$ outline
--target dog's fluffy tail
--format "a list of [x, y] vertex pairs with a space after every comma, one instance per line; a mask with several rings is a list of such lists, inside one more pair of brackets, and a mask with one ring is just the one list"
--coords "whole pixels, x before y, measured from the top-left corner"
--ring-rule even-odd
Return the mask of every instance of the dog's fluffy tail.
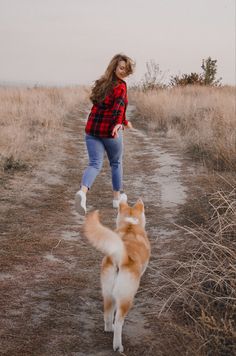
[[91, 244], [97, 249], [103, 253], [107, 255], [113, 256], [118, 263], [126, 256], [126, 252], [124, 244], [118, 234], [114, 232], [110, 229], [104, 226], [100, 223], [99, 218], [98, 210], [93, 212], [86, 215], [86, 219], [84, 225], [84, 229], [85, 235]]

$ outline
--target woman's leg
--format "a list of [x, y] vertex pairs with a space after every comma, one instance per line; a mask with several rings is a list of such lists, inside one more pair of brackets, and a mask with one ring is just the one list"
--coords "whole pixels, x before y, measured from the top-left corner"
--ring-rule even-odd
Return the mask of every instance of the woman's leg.
[[89, 159], [89, 164], [83, 174], [81, 186], [80, 190], [75, 194], [75, 207], [78, 213], [83, 215], [87, 212], [86, 205], [86, 194], [88, 190], [92, 185], [102, 166], [105, 148], [101, 140], [98, 138], [88, 135], [86, 135], [86, 142]]
[[104, 155], [104, 151], [105, 151], [104, 145], [101, 139], [90, 135], [86, 135], [86, 143], [89, 159], [89, 164], [87, 168], [85, 170], [83, 174], [81, 186], [81, 188], [86, 194], [86, 188], [90, 189], [102, 167]]
[[87, 147], [89, 159], [89, 164], [84, 173], [82, 179], [81, 187], [79, 191], [75, 195], [75, 207], [78, 213], [82, 214], [82, 215], [86, 214], [87, 209], [86, 208], [86, 194], [88, 190], [92, 185], [95, 179], [100, 171], [102, 167], [103, 160], [105, 148], [102, 142], [99, 138], [93, 137], [95, 136], [86, 135], [85, 139]]
[[123, 169], [122, 164], [123, 142], [123, 137], [121, 132], [119, 132], [119, 136], [116, 138], [107, 138], [103, 139], [103, 141], [105, 148], [110, 164], [111, 168], [112, 180], [112, 185], [113, 189], [114, 199], [119, 199], [120, 195], [120, 190], [122, 189], [123, 183]]

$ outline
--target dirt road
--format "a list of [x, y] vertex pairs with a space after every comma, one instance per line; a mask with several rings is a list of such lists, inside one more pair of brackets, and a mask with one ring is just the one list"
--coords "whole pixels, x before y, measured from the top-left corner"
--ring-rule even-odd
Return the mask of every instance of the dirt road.
[[[0, 329], [0, 354], [12, 356], [17, 355], [69, 355], [78, 356], [87, 355], [106, 356], [115, 354], [112, 350], [112, 335], [103, 333], [102, 301], [99, 280], [99, 269], [102, 256], [87, 244], [81, 233], [82, 217], [75, 212], [73, 197], [79, 187], [82, 171], [86, 165], [87, 159], [83, 136], [84, 122], [77, 118], [70, 116], [66, 122], [64, 139], [38, 171], [22, 173], [1, 181], [1, 200], [0, 281], [1, 287], [0, 306], [1, 310]], [[135, 303], [126, 320], [123, 333], [125, 355], [170, 355], [162, 341], [168, 339], [172, 342], [171, 335], [166, 335], [171, 316], [167, 314], [158, 315], [165, 301], [155, 294], [161, 267], [160, 261], [164, 264], [175, 255], [175, 246], [180, 245], [183, 238], [182, 234], [175, 225], [179, 209], [187, 197], [189, 176], [194, 172], [193, 164], [181, 155], [176, 148], [173, 140], [153, 135], [147, 135], [138, 122], [131, 106], [128, 111], [136, 130], [125, 132], [124, 185], [130, 203], [134, 203], [138, 197], [142, 197], [146, 207], [147, 229], [152, 244], [152, 258], [135, 299]], [[111, 178], [107, 161], [88, 196], [88, 209], [100, 209], [102, 223], [111, 227], [115, 226], [115, 211], [111, 208]]]

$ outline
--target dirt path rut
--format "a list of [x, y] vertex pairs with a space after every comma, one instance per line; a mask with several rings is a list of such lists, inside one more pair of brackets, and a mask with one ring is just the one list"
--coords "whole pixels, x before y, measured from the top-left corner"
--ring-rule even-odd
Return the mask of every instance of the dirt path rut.
[[[2, 185], [1, 212], [1, 261], [0, 282], [1, 286], [0, 355], [43, 355], [106, 356], [115, 354], [112, 350], [112, 335], [103, 333], [102, 301], [99, 280], [99, 269], [102, 256], [87, 244], [81, 233], [82, 217], [74, 211], [74, 194], [79, 187], [82, 171], [86, 165], [87, 159], [83, 135], [84, 123], [70, 115], [66, 122], [64, 143], [55, 150], [43, 167], [33, 174], [20, 174]], [[124, 166], [124, 187], [130, 202], [134, 203], [141, 196], [145, 204], [147, 221], [147, 230], [152, 246], [152, 258], [135, 299], [134, 306], [127, 318], [123, 331], [123, 339], [126, 355], [166, 355], [162, 338], [169, 315], [158, 316], [163, 301], [155, 293], [159, 274], [158, 267], [160, 259], [165, 262], [175, 254], [174, 244], [181, 244], [183, 236], [175, 225], [179, 206], [184, 203], [188, 192], [188, 177], [195, 170], [192, 164], [177, 152], [173, 141], [153, 135], [149, 136], [143, 130], [136, 130], [124, 132], [125, 147]], [[111, 208], [112, 194], [109, 168], [107, 160], [88, 197], [88, 209], [100, 209], [102, 223], [111, 227], [115, 227], [115, 211]], [[128, 113], [134, 125], [139, 126], [131, 105]]]

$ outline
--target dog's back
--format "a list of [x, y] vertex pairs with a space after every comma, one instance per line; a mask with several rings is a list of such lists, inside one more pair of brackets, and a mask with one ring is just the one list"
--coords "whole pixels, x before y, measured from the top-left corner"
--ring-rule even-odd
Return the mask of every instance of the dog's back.
[[[101, 224], [98, 215], [98, 210], [88, 215], [84, 227], [86, 236], [93, 246], [105, 254], [102, 264], [101, 279], [102, 290], [104, 302], [104, 313], [105, 331], [114, 331], [113, 344], [113, 349], [123, 352], [122, 339], [122, 328], [124, 319], [132, 305], [133, 299], [139, 286], [141, 276], [144, 272], [147, 266], [150, 255], [150, 244], [145, 231], [145, 223], [144, 206], [142, 201], [138, 200], [136, 204], [131, 208], [125, 201], [120, 204], [117, 219], [117, 228], [114, 232]], [[116, 311], [115, 322], [114, 321], [114, 315]]]

